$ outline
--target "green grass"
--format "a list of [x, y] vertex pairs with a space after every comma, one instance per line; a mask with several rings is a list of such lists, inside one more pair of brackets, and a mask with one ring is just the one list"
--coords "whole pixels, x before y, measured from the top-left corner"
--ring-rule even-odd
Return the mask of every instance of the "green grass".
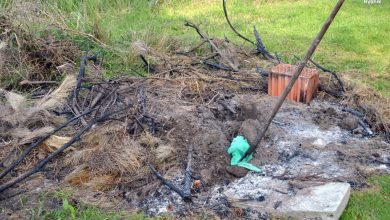
[[355, 220], [366, 219], [375, 220], [390, 219], [390, 176], [383, 176], [379, 177], [371, 177], [370, 182], [374, 187], [367, 190], [357, 191], [353, 192], [347, 207], [343, 214], [341, 219], [346, 220]]
[[[169, 219], [164, 217], [156, 218], [152, 218], [145, 216], [142, 212], [138, 213], [134, 213], [130, 214], [123, 211], [109, 211], [101, 209], [91, 205], [81, 203], [77, 204], [72, 204], [70, 203], [72, 192], [66, 189], [60, 190], [53, 193], [46, 193], [41, 195], [39, 199], [40, 201], [39, 206], [33, 210], [32, 214], [31, 219], [35, 219], [39, 220], [43, 219], [70, 220], [120, 220], [124, 219], [129, 220], [140, 220], [163, 219]], [[46, 205], [44, 205], [48, 203], [58, 203], [58, 208], [50, 208]]]
[[[57, 9], [66, 16], [68, 25], [72, 28], [93, 34], [102, 41], [113, 47], [129, 53], [123, 56], [121, 62], [134, 63], [134, 59], [131, 55], [131, 42], [140, 39], [146, 41], [149, 45], [165, 49], [194, 45], [198, 37], [193, 31], [182, 26], [185, 19], [198, 23], [202, 23], [202, 28], [212, 36], [223, 38], [225, 36], [237, 43], [243, 43], [228, 27], [223, 14], [221, 0], [199, 0], [195, 1], [175, 0], [163, 0], [146, 1], [136, 0], [128, 1], [124, 0], [108, 1], [103, 0], [67, 1], [55, 1], [46, 0], [48, 4]], [[390, 1], [384, 1], [379, 5], [365, 5], [362, 0], [350, 0], [345, 3], [315, 54], [314, 59], [331, 69], [341, 72], [346, 72], [353, 78], [370, 85], [390, 97], [390, 37], [390, 12]], [[335, 4], [336, 0], [329, 1], [317, 0], [301, 0], [297, 1], [289, 0], [272, 1], [262, 0], [229, 0], [228, 7], [230, 17], [235, 27], [246, 36], [253, 39], [253, 24], [256, 26], [269, 50], [283, 55], [286, 61], [297, 55], [302, 56]]]

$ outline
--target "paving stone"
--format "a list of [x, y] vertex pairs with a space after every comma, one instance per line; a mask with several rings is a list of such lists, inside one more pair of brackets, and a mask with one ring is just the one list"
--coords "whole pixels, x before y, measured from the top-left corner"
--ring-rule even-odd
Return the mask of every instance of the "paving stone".
[[280, 180], [269, 177], [258, 176], [254, 174], [250, 174], [241, 179], [235, 184], [231, 184], [224, 192], [224, 194], [233, 207], [256, 209], [260, 212], [266, 212], [271, 214], [271, 216], [296, 219], [339, 219], [348, 202], [350, 194], [350, 186], [348, 183], [332, 182], [328, 183], [308, 182], [301, 182], [292, 186], [291, 181]]

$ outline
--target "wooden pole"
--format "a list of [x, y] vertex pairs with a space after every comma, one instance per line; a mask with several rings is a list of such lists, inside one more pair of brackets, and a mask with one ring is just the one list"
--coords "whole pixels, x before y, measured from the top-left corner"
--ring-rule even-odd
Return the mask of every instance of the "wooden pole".
[[275, 106], [269, 118], [258, 135], [256, 137], [254, 143], [243, 156], [241, 160], [254, 152], [264, 136], [269, 127], [270, 124], [282, 105], [288, 94], [291, 90], [295, 82], [296, 81], [309, 60], [322, 39], [340, 9], [344, 2], [344, 0], [339, 0], [329, 16], [323, 25], [320, 31], [315, 38], [306, 53], [305, 57], [300, 63], [298, 67], [292, 77], [289, 83], [283, 92], [281, 96]]

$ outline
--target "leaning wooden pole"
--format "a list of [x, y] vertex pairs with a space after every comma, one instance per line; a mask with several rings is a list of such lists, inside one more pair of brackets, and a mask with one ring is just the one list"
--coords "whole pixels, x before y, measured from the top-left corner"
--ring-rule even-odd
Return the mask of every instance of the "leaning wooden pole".
[[289, 83], [283, 92], [275, 106], [269, 118], [266, 122], [262, 129], [255, 139], [254, 143], [243, 156], [241, 160], [254, 152], [268, 129], [273, 119], [281, 107], [288, 94], [291, 90], [295, 82], [296, 81], [309, 60], [322, 39], [340, 9], [344, 2], [344, 0], [339, 0], [329, 16], [323, 25], [320, 31], [313, 41], [306, 53], [304, 58], [298, 66]]

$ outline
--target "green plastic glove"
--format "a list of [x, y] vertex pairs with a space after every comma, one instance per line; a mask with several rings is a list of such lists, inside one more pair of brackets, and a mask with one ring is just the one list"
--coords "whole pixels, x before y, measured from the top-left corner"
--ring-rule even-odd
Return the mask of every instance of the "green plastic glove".
[[231, 165], [235, 165], [246, 168], [246, 169], [257, 172], [261, 172], [263, 171], [259, 168], [249, 163], [253, 156], [253, 154], [249, 155], [246, 157], [240, 162], [241, 158], [250, 147], [250, 146], [247, 140], [242, 136], [238, 136], [233, 139], [233, 140], [229, 148], [228, 149], [228, 154], [231, 155]]

